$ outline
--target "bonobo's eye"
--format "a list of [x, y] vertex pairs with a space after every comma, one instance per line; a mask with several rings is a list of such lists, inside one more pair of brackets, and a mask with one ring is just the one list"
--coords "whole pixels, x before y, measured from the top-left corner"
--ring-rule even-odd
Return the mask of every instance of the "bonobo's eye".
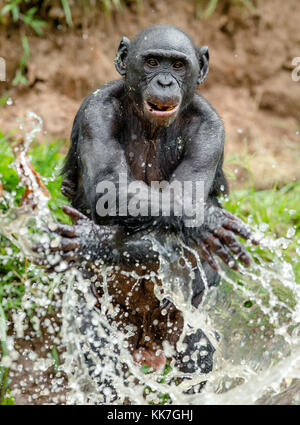
[[155, 58], [151, 58], [153, 57], [149, 58], [148, 58], [146, 62], [146, 63], [148, 66], [153, 68], [154, 67], [160, 66], [159, 65], [159, 61]]
[[172, 65], [173, 69], [178, 70], [183, 70], [183, 69], [185, 66], [183, 62], [181, 61], [175, 61]]

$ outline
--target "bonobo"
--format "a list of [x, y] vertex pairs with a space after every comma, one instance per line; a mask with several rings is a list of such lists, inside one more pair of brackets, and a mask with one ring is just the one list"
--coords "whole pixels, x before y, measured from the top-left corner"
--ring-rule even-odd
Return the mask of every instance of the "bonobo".
[[[222, 208], [216, 197], [227, 190], [227, 183], [222, 170], [224, 142], [224, 129], [221, 119], [208, 101], [196, 93], [196, 87], [206, 79], [209, 69], [209, 53], [207, 47], [195, 47], [191, 39], [182, 31], [169, 25], [151, 26], [141, 32], [131, 41], [123, 36], [115, 58], [115, 66], [122, 78], [103, 85], [85, 99], [75, 118], [71, 137], [72, 141], [63, 170], [62, 193], [72, 201], [64, 210], [73, 220], [73, 226], [58, 224], [55, 230], [61, 237], [59, 246], [48, 248], [52, 251], [61, 250], [61, 257], [70, 267], [77, 266], [88, 269], [91, 264], [105, 264], [113, 266], [108, 278], [110, 295], [117, 312], [113, 319], [118, 321], [122, 330], [129, 324], [135, 325], [136, 333], [128, 338], [130, 350], [137, 362], [146, 363], [155, 369], [165, 364], [166, 358], [162, 350], [164, 340], [175, 348], [183, 326], [181, 314], [167, 298], [160, 302], [154, 294], [154, 284], [146, 275], [151, 271], [158, 271], [160, 257], [145, 234], [176, 235], [185, 245], [198, 251], [209, 285], [214, 285], [219, 281], [216, 255], [231, 268], [238, 269], [238, 261], [249, 267], [250, 257], [236, 236], [251, 240], [251, 235], [243, 222]], [[169, 212], [165, 214], [162, 198], [165, 189], [161, 182], [175, 183], [203, 182], [204, 217], [200, 225], [191, 226], [190, 216], [185, 213], [186, 195], [178, 193], [171, 198]], [[205, 285], [197, 272], [193, 284], [192, 304], [197, 308], [200, 303]], [[204, 373], [211, 370], [213, 348], [211, 344], [206, 359], [192, 362], [187, 371], [195, 370], [205, 363]], [[187, 353], [192, 354], [195, 343], [204, 337], [201, 331], [186, 337]], [[97, 299], [97, 305], [101, 310], [101, 297], [103, 293], [100, 279], [90, 289]], [[192, 189], [188, 200], [196, 212], [201, 207]], [[185, 372], [186, 365], [180, 361], [183, 354], [178, 353], [177, 367]], [[138, 203], [149, 214], [136, 214]], [[100, 186], [104, 181], [111, 190], [104, 193]], [[138, 183], [135, 191], [127, 190], [132, 183]], [[155, 356], [157, 349], [162, 354]], [[181, 208], [181, 215], [175, 212]], [[170, 334], [170, 321], [173, 330]]]

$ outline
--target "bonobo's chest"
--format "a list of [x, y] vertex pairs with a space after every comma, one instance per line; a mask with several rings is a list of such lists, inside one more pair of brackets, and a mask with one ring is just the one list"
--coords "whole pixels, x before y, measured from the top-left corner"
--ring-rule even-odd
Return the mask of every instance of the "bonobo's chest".
[[170, 135], [164, 134], [152, 139], [150, 138], [132, 136], [127, 142], [125, 150], [127, 160], [133, 175], [135, 179], [143, 181], [149, 185], [154, 181], [169, 180], [173, 172], [180, 162], [183, 154], [184, 146], [184, 141], [182, 137], [178, 135]]

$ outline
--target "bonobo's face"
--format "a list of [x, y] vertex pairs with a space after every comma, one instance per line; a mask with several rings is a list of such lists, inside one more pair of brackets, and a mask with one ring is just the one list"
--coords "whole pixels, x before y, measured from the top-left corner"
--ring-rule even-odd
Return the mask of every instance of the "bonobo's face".
[[118, 70], [125, 78], [129, 94], [138, 110], [148, 120], [158, 125], [166, 125], [172, 122], [183, 108], [190, 103], [194, 95], [195, 89], [201, 75], [203, 64], [201, 55], [187, 35], [173, 27], [163, 25], [149, 28], [143, 31], [130, 43], [128, 39], [123, 38], [118, 51], [115, 63]]
[[174, 52], [149, 49], [142, 55], [141, 60], [143, 64], [144, 76], [144, 81], [142, 81], [142, 88], [141, 92], [142, 96], [144, 113], [151, 119], [169, 119], [176, 116], [180, 108], [182, 101], [182, 91], [181, 89], [187, 66], [186, 59], [181, 53], [175, 54]]

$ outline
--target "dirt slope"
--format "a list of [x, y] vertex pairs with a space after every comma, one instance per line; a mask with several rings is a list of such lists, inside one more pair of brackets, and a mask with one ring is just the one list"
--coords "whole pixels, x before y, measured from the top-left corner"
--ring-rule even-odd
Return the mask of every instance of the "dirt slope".
[[[195, 20], [194, 5], [193, 1], [169, 0], [145, 0], [144, 12], [140, 15], [135, 9], [135, 4], [121, 12], [113, 14], [108, 21], [98, 10], [89, 16], [74, 15], [75, 28], [71, 30], [61, 25], [49, 28], [45, 38], [29, 36], [31, 56], [28, 68], [29, 87], [22, 89], [11, 88], [11, 84], [22, 52], [19, 32], [14, 29], [0, 27], [0, 55], [7, 60], [8, 83], [0, 83], [0, 94], [9, 91], [13, 101], [12, 105], [0, 108], [0, 129], [7, 131], [17, 127], [16, 118], [31, 110], [42, 116], [47, 137], [69, 137], [74, 116], [83, 98], [93, 89], [107, 81], [119, 77], [113, 66], [114, 55], [123, 34], [131, 38], [142, 28], [152, 24], [168, 23], [183, 29], [191, 36], [197, 45], [208, 45], [210, 49], [211, 71], [207, 80], [200, 88], [200, 92], [214, 105], [224, 121], [227, 135], [226, 150], [226, 168], [230, 176], [236, 175], [236, 181], [231, 185], [244, 186], [250, 182], [248, 172], [235, 164], [242, 158], [248, 158], [255, 175], [255, 184], [257, 188], [271, 187], [275, 182], [281, 184], [300, 178], [299, 156], [300, 152], [300, 83], [292, 80], [292, 58], [300, 56], [300, 36], [299, 27], [300, 5], [299, 0], [290, 0], [283, 4], [281, 0], [257, 0], [257, 13], [250, 13], [247, 9], [230, 6], [228, 1], [222, 0], [216, 12], [208, 21]], [[52, 10], [52, 17], [58, 11]]]

